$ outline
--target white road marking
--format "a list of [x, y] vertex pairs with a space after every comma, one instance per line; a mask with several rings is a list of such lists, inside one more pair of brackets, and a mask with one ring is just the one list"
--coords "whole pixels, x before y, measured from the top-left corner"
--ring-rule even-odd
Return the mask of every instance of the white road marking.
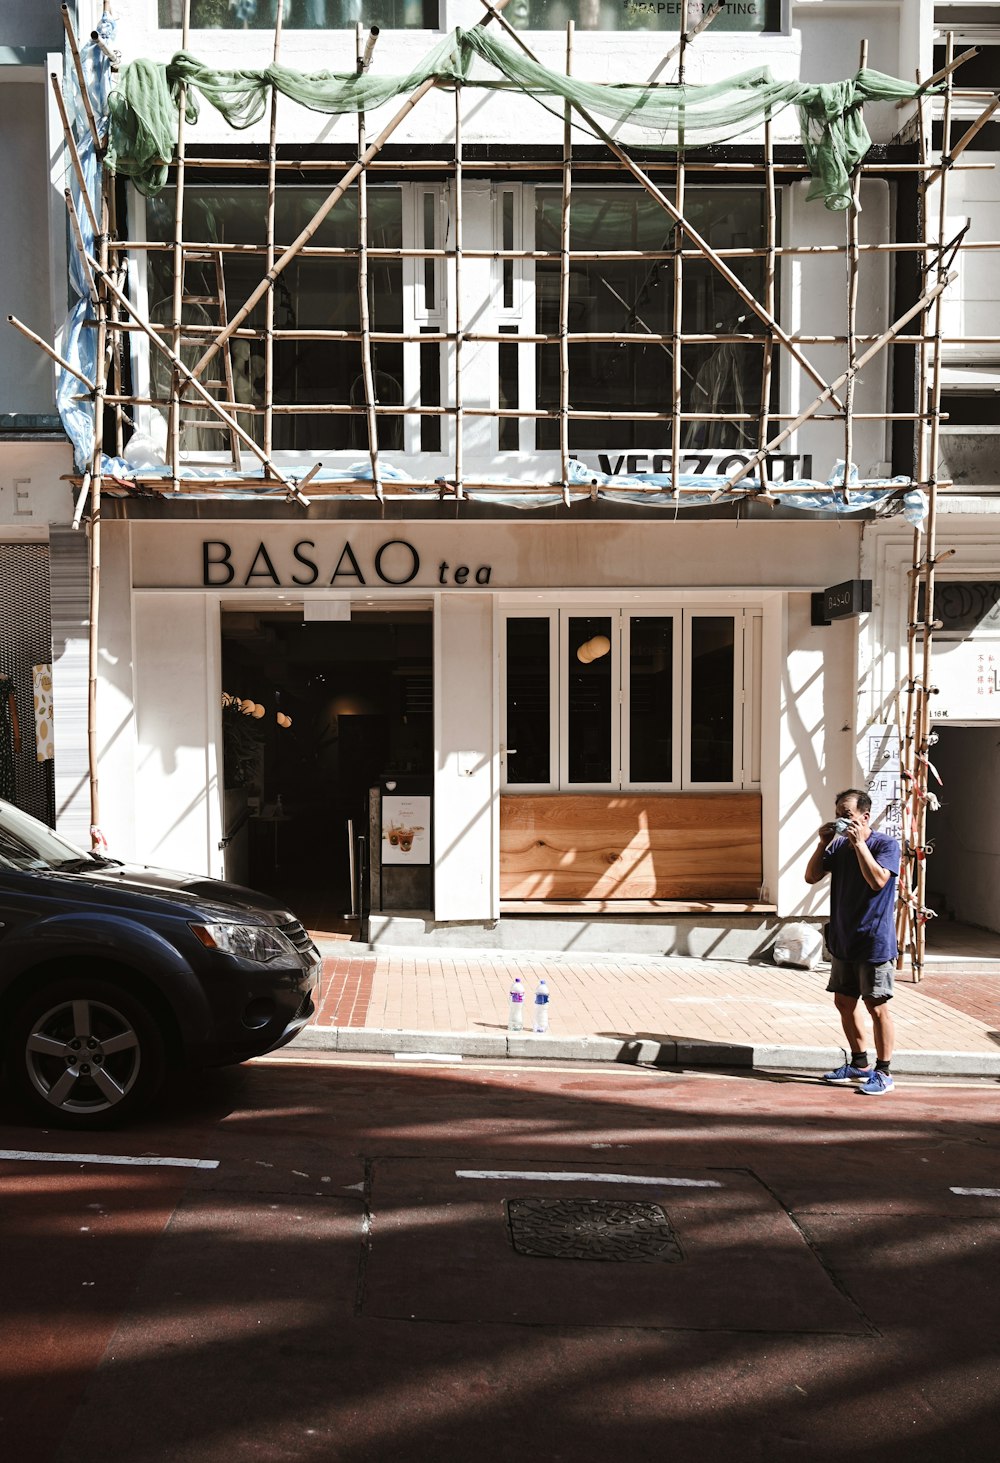
[[949, 1190], [956, 1195], [965, 1196], [1000, 1197], [1000, 1188], [953, 1187]]
[[722, 1184], [718, 1181], [619, 1174], [586, 1172], [491, 1171], [458, 1170], [455, 1177], [478, 1180], [530, 1180], [540, 1182], [559, 1182], [582, 1181], [651, 1186], [722, 1188]]
[[202, 1169], [216, 1169], [219, 1165], [219, 1160], [165, 1157], [39, 1152], [16, 1150], [0, 1150], [0, 1160], [11, 1161], [141, 1166], [157, 1166]]
[[394, 1056], [395, 1060], [403, 1062], [439, 1062], [444, 1063], [461, 1062], [463, 1059], [461, 1054], [452, 1054], [428, 1052], [415, 1052], [411, 1053], [395, 1052]]

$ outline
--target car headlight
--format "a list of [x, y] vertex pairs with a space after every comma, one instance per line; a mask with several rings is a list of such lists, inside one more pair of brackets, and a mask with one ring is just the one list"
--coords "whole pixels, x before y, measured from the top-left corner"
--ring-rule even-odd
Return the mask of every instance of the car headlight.
[[223, 923], [197, 924], [192, 922], [191, 927], [196, 936], [207, 948], [214, 949], [246, 959], [264, 963], [283, 955], [296, 954], [295, 948], [280, 930], [267, 926], [243, 925]]

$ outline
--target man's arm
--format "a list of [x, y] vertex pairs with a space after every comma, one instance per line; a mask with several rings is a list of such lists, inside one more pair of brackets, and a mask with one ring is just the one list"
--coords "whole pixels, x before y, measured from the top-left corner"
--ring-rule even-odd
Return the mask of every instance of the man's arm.
[[806, 867], [804, 879], [808, 884], [812, 885], [820, 881], [828, 873], [824, 865], [824, 857], [827, 846], [835, 834], [836, 830], [834, 823], [826, 823], [818, 831], [818, 843]]
[[873, 890], [878, 891], [885, 887], [892, 875], [893, 871], [885, 868], [877, 862], [869, 850], [868, 843], [861, 835], [861, 830], [855, 823], [847, 831], [846, 836], [853, 845], [861, 873], [867, 883]]

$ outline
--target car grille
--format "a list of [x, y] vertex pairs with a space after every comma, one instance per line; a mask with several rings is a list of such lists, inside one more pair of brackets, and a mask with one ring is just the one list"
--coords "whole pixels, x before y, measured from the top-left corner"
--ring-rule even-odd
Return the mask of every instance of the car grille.
[[280, 926], [281, 931], [299, 952], [308, 955], [318, 957], [318, 951], [301, 923], [296, 920]]

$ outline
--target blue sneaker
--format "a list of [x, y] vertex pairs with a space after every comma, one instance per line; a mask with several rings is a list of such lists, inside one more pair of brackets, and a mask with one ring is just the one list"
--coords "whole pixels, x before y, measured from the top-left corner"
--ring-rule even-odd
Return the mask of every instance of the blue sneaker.
[[876, 1068], [858, 1090], [865, 1095], [882, 1095], [892, 1090], [894, 1086], [894, 1081], [891, 1075]]
[[872, 1078], [873, 1072], [871, 1068], [860, 1068], [852, 1066], [848, 1060], [842, 1066], [825, 1074], [821, 1080], [831, 1084], [844, 1084], [854, 1081], [866, 1083]]

